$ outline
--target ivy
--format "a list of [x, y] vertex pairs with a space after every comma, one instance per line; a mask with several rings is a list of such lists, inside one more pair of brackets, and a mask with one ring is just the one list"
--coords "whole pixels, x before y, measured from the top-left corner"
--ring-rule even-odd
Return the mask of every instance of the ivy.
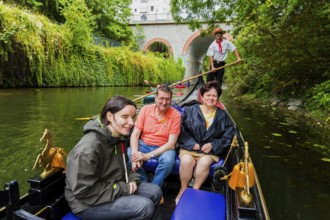
[[62, 12], [66, 19], [65, 24], [57, 24], [47, 17], [32, 13], [28, 10], [21, 9], [7, 4], [0, 4], [0, 44], [1, 48], [0, 59], [0, 70], [3, 74], [5, 87], [49, 87], [72, 86], [107, 86], [130, 85], [142, 85], [144, 78], [153, 83], [169, 81], [173, 82], [183, 78], [184, 68], [172, 58], [165, 59], [152, 53], [132, 52], [128, 46], [118, 47], [105, 47], [93, 44], [92, 38], [94, 27], [94, 20], [88, 9], [83, 5], [78, 4], [78, 0], [73, 0], [62, 4]]

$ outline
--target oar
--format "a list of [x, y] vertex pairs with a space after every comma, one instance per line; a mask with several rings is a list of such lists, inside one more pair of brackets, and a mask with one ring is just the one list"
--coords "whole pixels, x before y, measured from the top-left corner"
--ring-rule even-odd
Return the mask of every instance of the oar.
[[[178, 84], [181, 84], [185, 82], [189, 81], [193, 79], [195, 79], [201, 76], [203, 76], [212, 72], [215, 71], [237, 64], [242, 61], [244, 60], [242, 58], [242, 60], [231, 63], [218, 68], [213, 69], [215, 70], [210, 70], [206, 72], [199, 74], [183, 80], [177, 82], [170, 85], [169, 86], [169, 87], [173, 87]], [[143, 98], [151, 95], [156, 93], [156, 90], [145, 95], [143, 95], [139, 97], [132, 100], [133, 101], [135, 102]], [[75, 120], [88, 120], [94, 117], [99, 116], [97, 115], [90, 117], [79, 118], [75, 118]], [[144, 80], [145, 84], [147, 82], [149, 83], [147, 80]], [[150, 88], [152, 86], [149, 84]]]
[[[182, 84], [183, 83], [199, 77], [210, 73], [214, 71], [213, 70], [212, 70], [205, 72], [191, 77], [174, 83], [170, 85], [169, 86], [169, 87], [173, 87], [178, 84]], [[237, 61], [227, 65], [221, 66], [223, 67], [215, 68], [214, 70], [215, 71], [231, 66], [238, 63], [244, 60], [241, 60], [238, 62]], [[149, 93], [145, 95], [143, 95], [135, 99], [133, 99], [134, 102], [148, 96], [156, 93], [156, 91]]]

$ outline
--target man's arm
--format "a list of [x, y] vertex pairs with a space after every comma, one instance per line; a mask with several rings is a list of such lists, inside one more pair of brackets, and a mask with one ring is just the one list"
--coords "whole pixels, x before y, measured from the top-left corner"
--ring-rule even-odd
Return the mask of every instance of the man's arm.
[[240, 57], [237, 49], [234, 50], [235, 57], [236, 55], [237, 61], [235, 62], [240, 62], [241, 60], [241, 58]]
[[132, 154], [131, 158], [132, 164], [132, 170], [135, 171], [142, 166], [142, 163], [139, 161], [138, 156], [138, 144], [141, 132], [137, 127], [134, 127], [133, 131], [130, 138], [130, 145]]
[[133, 154], [138, 152], [138, 144], [141, 133], [141, 131], [136, 127], [134, 127], [133, 131], [130, 138], [130, 146], [132, 151], [132, 155]]
[[169, 150], [171, 150], [175, 148], [176, 143], [178, 139], [178, 135], [170, 134], [169, 137], [168, 142], [161, 146], [157, 148], [157, 149], [146, 154], [141, 152], [135, 152], [137, 153], [133, 154], [133, 148], [132, 151], [132, 169], [134, 169], [134, 160], [138, 167], [135, 168], [137, 168], [141, 167], [141, 165], [143, 164], [138, 162], [145, 161], [146, 161], [152, 158], [153, 157], [151, 156], [156, 157], [160, 155]]
[[176, 144], [178, 139], [178, 135], [172, 134], [170, 134], [168, 140], [168, 142], [163, 145], [159, 147], [155, 150], [149, 153], [147, 158], [145, 158], [143, 159], [149, 160], [151, 158], [151, 154], [153, 154], [154, 157], [156, 157], [160, 155], [169, 150], [175, 149]]
[[210, 56], [210, 60], [211, 70], [213, 71], [215, 69], [214, 65], [214, 61], [213, 56]]

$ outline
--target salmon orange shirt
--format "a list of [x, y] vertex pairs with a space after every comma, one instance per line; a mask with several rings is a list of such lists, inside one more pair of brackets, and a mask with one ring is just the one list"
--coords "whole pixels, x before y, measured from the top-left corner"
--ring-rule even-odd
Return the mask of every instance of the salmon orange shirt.
[[155, 114], [156, 110], [156, 104], [151, 104], [143, 107], [140, 111], [138, 115], [135, 123], [135, 127], [141, 131], [141, 139], [147, 144], [153, 146], [161, 146], [168, 142], [169, 135], [172, 134], [179, 136], [180, 132], [181, 124], [181, 114], [175, 109], [171, 107], [168, 109], [163, 119], [159, 120], [157, 119]]

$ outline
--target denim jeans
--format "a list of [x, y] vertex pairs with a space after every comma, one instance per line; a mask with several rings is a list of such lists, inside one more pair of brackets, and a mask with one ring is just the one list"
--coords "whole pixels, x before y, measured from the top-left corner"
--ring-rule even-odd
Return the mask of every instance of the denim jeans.
[[120, 197], [111, 202], [91, 207], [83, 211], [76, 214], [79, 217], [83, 219], [111, 220], [112, 219], [116, 220], [125, 219], [151, 219], [154, 214], [155, 210], [158, 205], [160, 200], [162, 197], [162, 192], [160, 188], [156, 185], [151, 183], [141, 182], [138, 186], [137, 190], [134, 194]]
[[[152, 182], [153, 183], [157, 185], [161, 188], [162, 188], [164, 181], [168, 176], [171, 172], [175, 162], [175, 150], [169, 150], [155, 158], [158, 162], [158, 165], [155, 171], [154, 176]], [[152, 146], [148, 145], [141, 140], [139, 140], [139, 148], [138, 150], [143, 153], [148, 153], [158, 148], [158, 146]], [[144, 169], [142, 168], [137, 171], [141, 176], [141, 181], [148, 181], [148, 178], [146, 173]], [[129, 160], [129, 164], [131, 167], [131, 154], [132, 156], [131, 148], [128, 148], [127, 154], [128, 154]]]

